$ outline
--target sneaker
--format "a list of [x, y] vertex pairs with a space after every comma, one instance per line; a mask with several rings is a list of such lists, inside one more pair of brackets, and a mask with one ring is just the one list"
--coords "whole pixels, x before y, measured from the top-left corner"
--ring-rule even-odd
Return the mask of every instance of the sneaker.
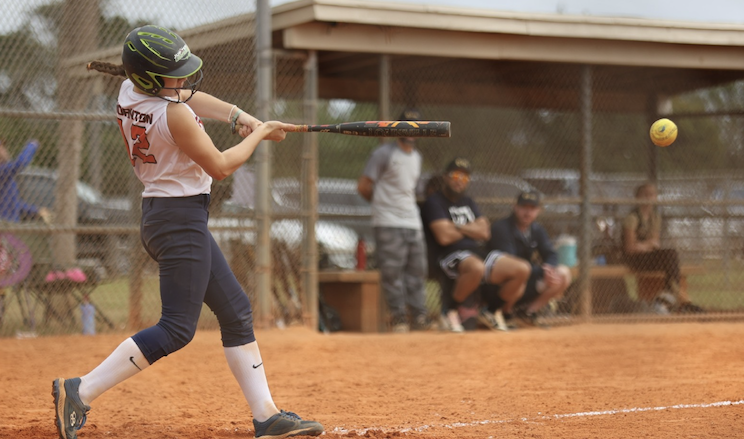
[[655, 300], [660, 301], [666, 305], [667, 309], [670, 309], [677, 305], [677, 300], [674, 294], [668, 290], [664, 290], [657, 295]]
[[677, 312], [682, 313], [687, 313], [691, 314], [698, 313], [705, 313], [706, 311], [705, 309], [701, 307], [690, 302], [685, 302], [680, 305], [676, 310]]
[[503, 313], [501, 309], [498, 309], [493, 315], [497, 325], [497, 328], [501, 331], [508, 331], [513, 329], [516, 327], [512, 326], [510, 328], [509, 324], [504, 317]]
[[439, 331], [444, 332], [449, 332], [450, 330], [450, 325], [446, 315], [444, 314], [440, 314], [437, 321], [437, 326]]
[[268, 439], [275, 438], [282, 438], [301, 435], [313, 436], [317, 436], [324, 432], [323, 426], [319, 423], [314, 421], [302, 420], [299, 416], [294, 413], [282, 410], [281, 412], [274, 415], [262, 423], [255, 420], [253, 420], [256, 438], [264, 438]]
[[660, 315], [666, 315], [670, 314], [669, 308], [666, 302], [657, 298], [653, 301], [652, 306], [653, 312]]
[[534, 312], [529, 312], [524, 309], [518, 309], [516, 312], [516, 316], [523, 322], [528, 326], [539, 327], [546, 327], [540, 320], [538, 313]]
[[464, 328], [461, 323], [458, 311], [453, 309], [446, 312], [445, 320], [447, 325], [448, 331], [456, 333], [460, 333], [464, 332]]
[[500, 310], [497, 311], [501, 316], [508, 330], [514, 330], [518, 328], [518, 325], [516, 321], [516, 318], [513, 312], [507, 313]]
[[58, 378], [53, 381], [53, 388], [52, 395], [54, 398], [56, 417], [56, 425], [60, 439], [77, 439], [77, 430], [80, 430], [85, 424], [90, 407], [82, 403], [80, 399], [78, 390], [81, 382], [80, 378], [65, 379]]
[[392, 326], [392, 332], [395, 333], [406, 333], [410, 332], [410, 328], [408, 323], [397, 323]]
[[503, 315], [500, 310], [497, 310], [496, 313], [492, 313], [484, 308], [480, 310], [478, 317], [478, 321], [489, 329], [496, 331], [508, 331], [509, 329], [506, 325], [504, 320]]
[[406, 333], [410, 331], [410, 328], [406, 316], [396, 316], [392, 317], [391, 324], [391, 329], [393, 333]]
[[431, 329], [432, 325], [427, 316], [422, 314], [415, 317], [411, 325], [410, 329], [416, 331], [425, 331]]

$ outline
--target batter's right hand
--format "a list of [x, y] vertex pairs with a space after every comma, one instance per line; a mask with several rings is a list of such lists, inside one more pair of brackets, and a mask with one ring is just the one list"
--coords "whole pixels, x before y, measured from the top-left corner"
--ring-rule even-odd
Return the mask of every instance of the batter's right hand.
[[286, 137], [286, 133], [294, 128], [294, 125], [278, 121], [269, 121], [259, 125], [258, 129], [263, 130], [267, 133], [262, 137], [267, 140], [278, 142], [283, 141]]

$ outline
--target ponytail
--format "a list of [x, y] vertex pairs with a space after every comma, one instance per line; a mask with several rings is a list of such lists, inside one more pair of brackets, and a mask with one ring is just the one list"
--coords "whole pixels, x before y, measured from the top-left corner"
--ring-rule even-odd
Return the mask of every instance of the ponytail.
[[109, 75], [116, 76], [126, 77], [126, 73], [123, 65], [117, 65], [112, 63], [99, 61], [93, 61], [87, 64], [87, 70], [95, 70]]

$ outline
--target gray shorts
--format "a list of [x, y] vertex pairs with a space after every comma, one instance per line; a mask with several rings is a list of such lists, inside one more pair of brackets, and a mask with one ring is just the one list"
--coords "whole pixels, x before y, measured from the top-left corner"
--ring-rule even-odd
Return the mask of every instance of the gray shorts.
[[[460, 263], [469, 257], [473, 256], [477, 257], [479, 256], [469, 250], [458, 250], [447, 255], [439, 261], [440, 266], [449, 279], [457, 279], [459, 273], [457, 268]], [[505, 253], [495, 250], [488, 253], [484, 261], [485, 269], [483, 283], [487, 283], [488, 275], [491, 271], [496, 261]]]

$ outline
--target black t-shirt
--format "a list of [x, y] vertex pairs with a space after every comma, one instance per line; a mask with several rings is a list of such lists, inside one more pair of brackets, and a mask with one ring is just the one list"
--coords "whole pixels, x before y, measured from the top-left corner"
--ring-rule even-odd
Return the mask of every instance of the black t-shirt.
[[[421, 208], [421, 214], [424, 226], [428, 234], [434, 238], [429, 227], [431, 223], [437, 220], [445, 219], [450, 220], [457, 225], [463, 225], [474, 221], [482, 215], [479, 209], [475, 203], [470, 197], [463, 195], [455, 202], [450, 201], [441, 192], [437, 192], [428, 197]], [[440, 258], [458, 250], [466, 250], [479, 251], [481, 246], [479, 242], [465, 236], [464, 238], [449, 245], [444, 247], [437, 244], [435, 239], [431, 239], [431, 243], [434, 245], [433, 252]]]
[[498, 250], [525, 259], [531, 263], [534, 271], [542, 274], [541, 264], [543, 263], [554, 266], [558, 265], [558, 256], [545, 229], [540, 224], [533, 222], [528, 230], [527, 235], [520, 231], [517, 225], [514, 214], [506, 218], [491, 223], [491, 238], [487, 246], [488, 250]]

